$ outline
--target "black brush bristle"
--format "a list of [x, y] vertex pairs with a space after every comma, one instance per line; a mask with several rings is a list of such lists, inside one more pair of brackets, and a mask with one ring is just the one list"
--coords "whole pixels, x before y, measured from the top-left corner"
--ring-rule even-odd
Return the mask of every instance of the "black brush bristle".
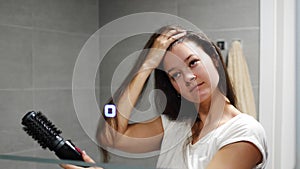
[[72, 140], [64, 140], [60, 135], [62, 132], [56, 128], [52, 122], [47, 119], [41, 112], [29, 111], [22, 119], [23, 130], [41, 145], [41, 147], [45, 149], [47, 148], [51, 151], [54, 151], [57, 156], [61, 159], [76, 160], [84, 161], [82, 157], [82, 153], [79, 148], [76, 147], [71, 141]]
[[22, 124], [24, 125], [23, 130], [40, 144], [43, 149], [47, 148], [48, 147], [51, 151], [56, 146], [57, 142], [56, 140], [61, 137], [59, 136], [62, 132], [55, 127], [52, 123], [52, 122], [47, 119], [41, 112], [36, 112], [32, 111], [30, 112], [29, 112], [24, 116], [22, 120]]

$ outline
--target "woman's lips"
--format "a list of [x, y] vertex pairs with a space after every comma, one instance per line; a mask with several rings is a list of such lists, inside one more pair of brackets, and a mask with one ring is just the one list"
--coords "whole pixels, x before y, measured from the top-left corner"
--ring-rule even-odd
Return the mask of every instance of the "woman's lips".
[[198, 84], [191, 88], [190, 92], [193, 92], [195, 89], [204, 84], [204, 82], [202, 82]]

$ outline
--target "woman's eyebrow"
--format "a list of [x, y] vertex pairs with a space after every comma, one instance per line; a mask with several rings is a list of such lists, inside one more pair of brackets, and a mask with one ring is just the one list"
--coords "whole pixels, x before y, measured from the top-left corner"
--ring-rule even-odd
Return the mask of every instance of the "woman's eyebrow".
[[190, 58], [191, 57], [195, 54], [191, 54], [186, 58], [185, 57], [184, 62], [187, 62]]
[[175, 69], [176, 68], [172, 68], [168, 70], [167, 73], [168, 73]]

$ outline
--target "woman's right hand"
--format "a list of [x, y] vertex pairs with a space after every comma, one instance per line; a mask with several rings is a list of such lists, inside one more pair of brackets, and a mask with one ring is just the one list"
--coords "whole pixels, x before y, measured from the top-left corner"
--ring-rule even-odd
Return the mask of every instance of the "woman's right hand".
[[[61, 167], [65, 169], [102, 169], [104, 168], [97, 167], [93, 167], [85, 168], [73, 165], [67, 164], [60, 164]], [[95, 162], [92, 158], [87, 155], [85, 151], [82, 151], [82, 157], [85, 163], [86, 162], [91, 163], [95, 163]]]
[[182, 29], [175, 28], [171, 28], [164, 31], [155, 39], [153, 44], [148, 54], [144, 64], [143, 66], [146, 68], [156, 68], [160, 63], [168, 47], [175, 41], [182, 37], [186, 34], [186, 31]]

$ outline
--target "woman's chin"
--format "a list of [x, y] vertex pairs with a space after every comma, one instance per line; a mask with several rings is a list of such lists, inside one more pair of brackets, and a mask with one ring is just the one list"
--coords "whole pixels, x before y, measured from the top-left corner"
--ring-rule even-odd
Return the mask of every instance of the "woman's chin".
[[190, 97], [186, 98], [185, 99], [196, 104], [199, 104], [203, 102], [208, 99], [210, 95], [206, 93], [201, 93], [203, 94], [199, 93], [201, 94], [197, 94], [197, 96]]

